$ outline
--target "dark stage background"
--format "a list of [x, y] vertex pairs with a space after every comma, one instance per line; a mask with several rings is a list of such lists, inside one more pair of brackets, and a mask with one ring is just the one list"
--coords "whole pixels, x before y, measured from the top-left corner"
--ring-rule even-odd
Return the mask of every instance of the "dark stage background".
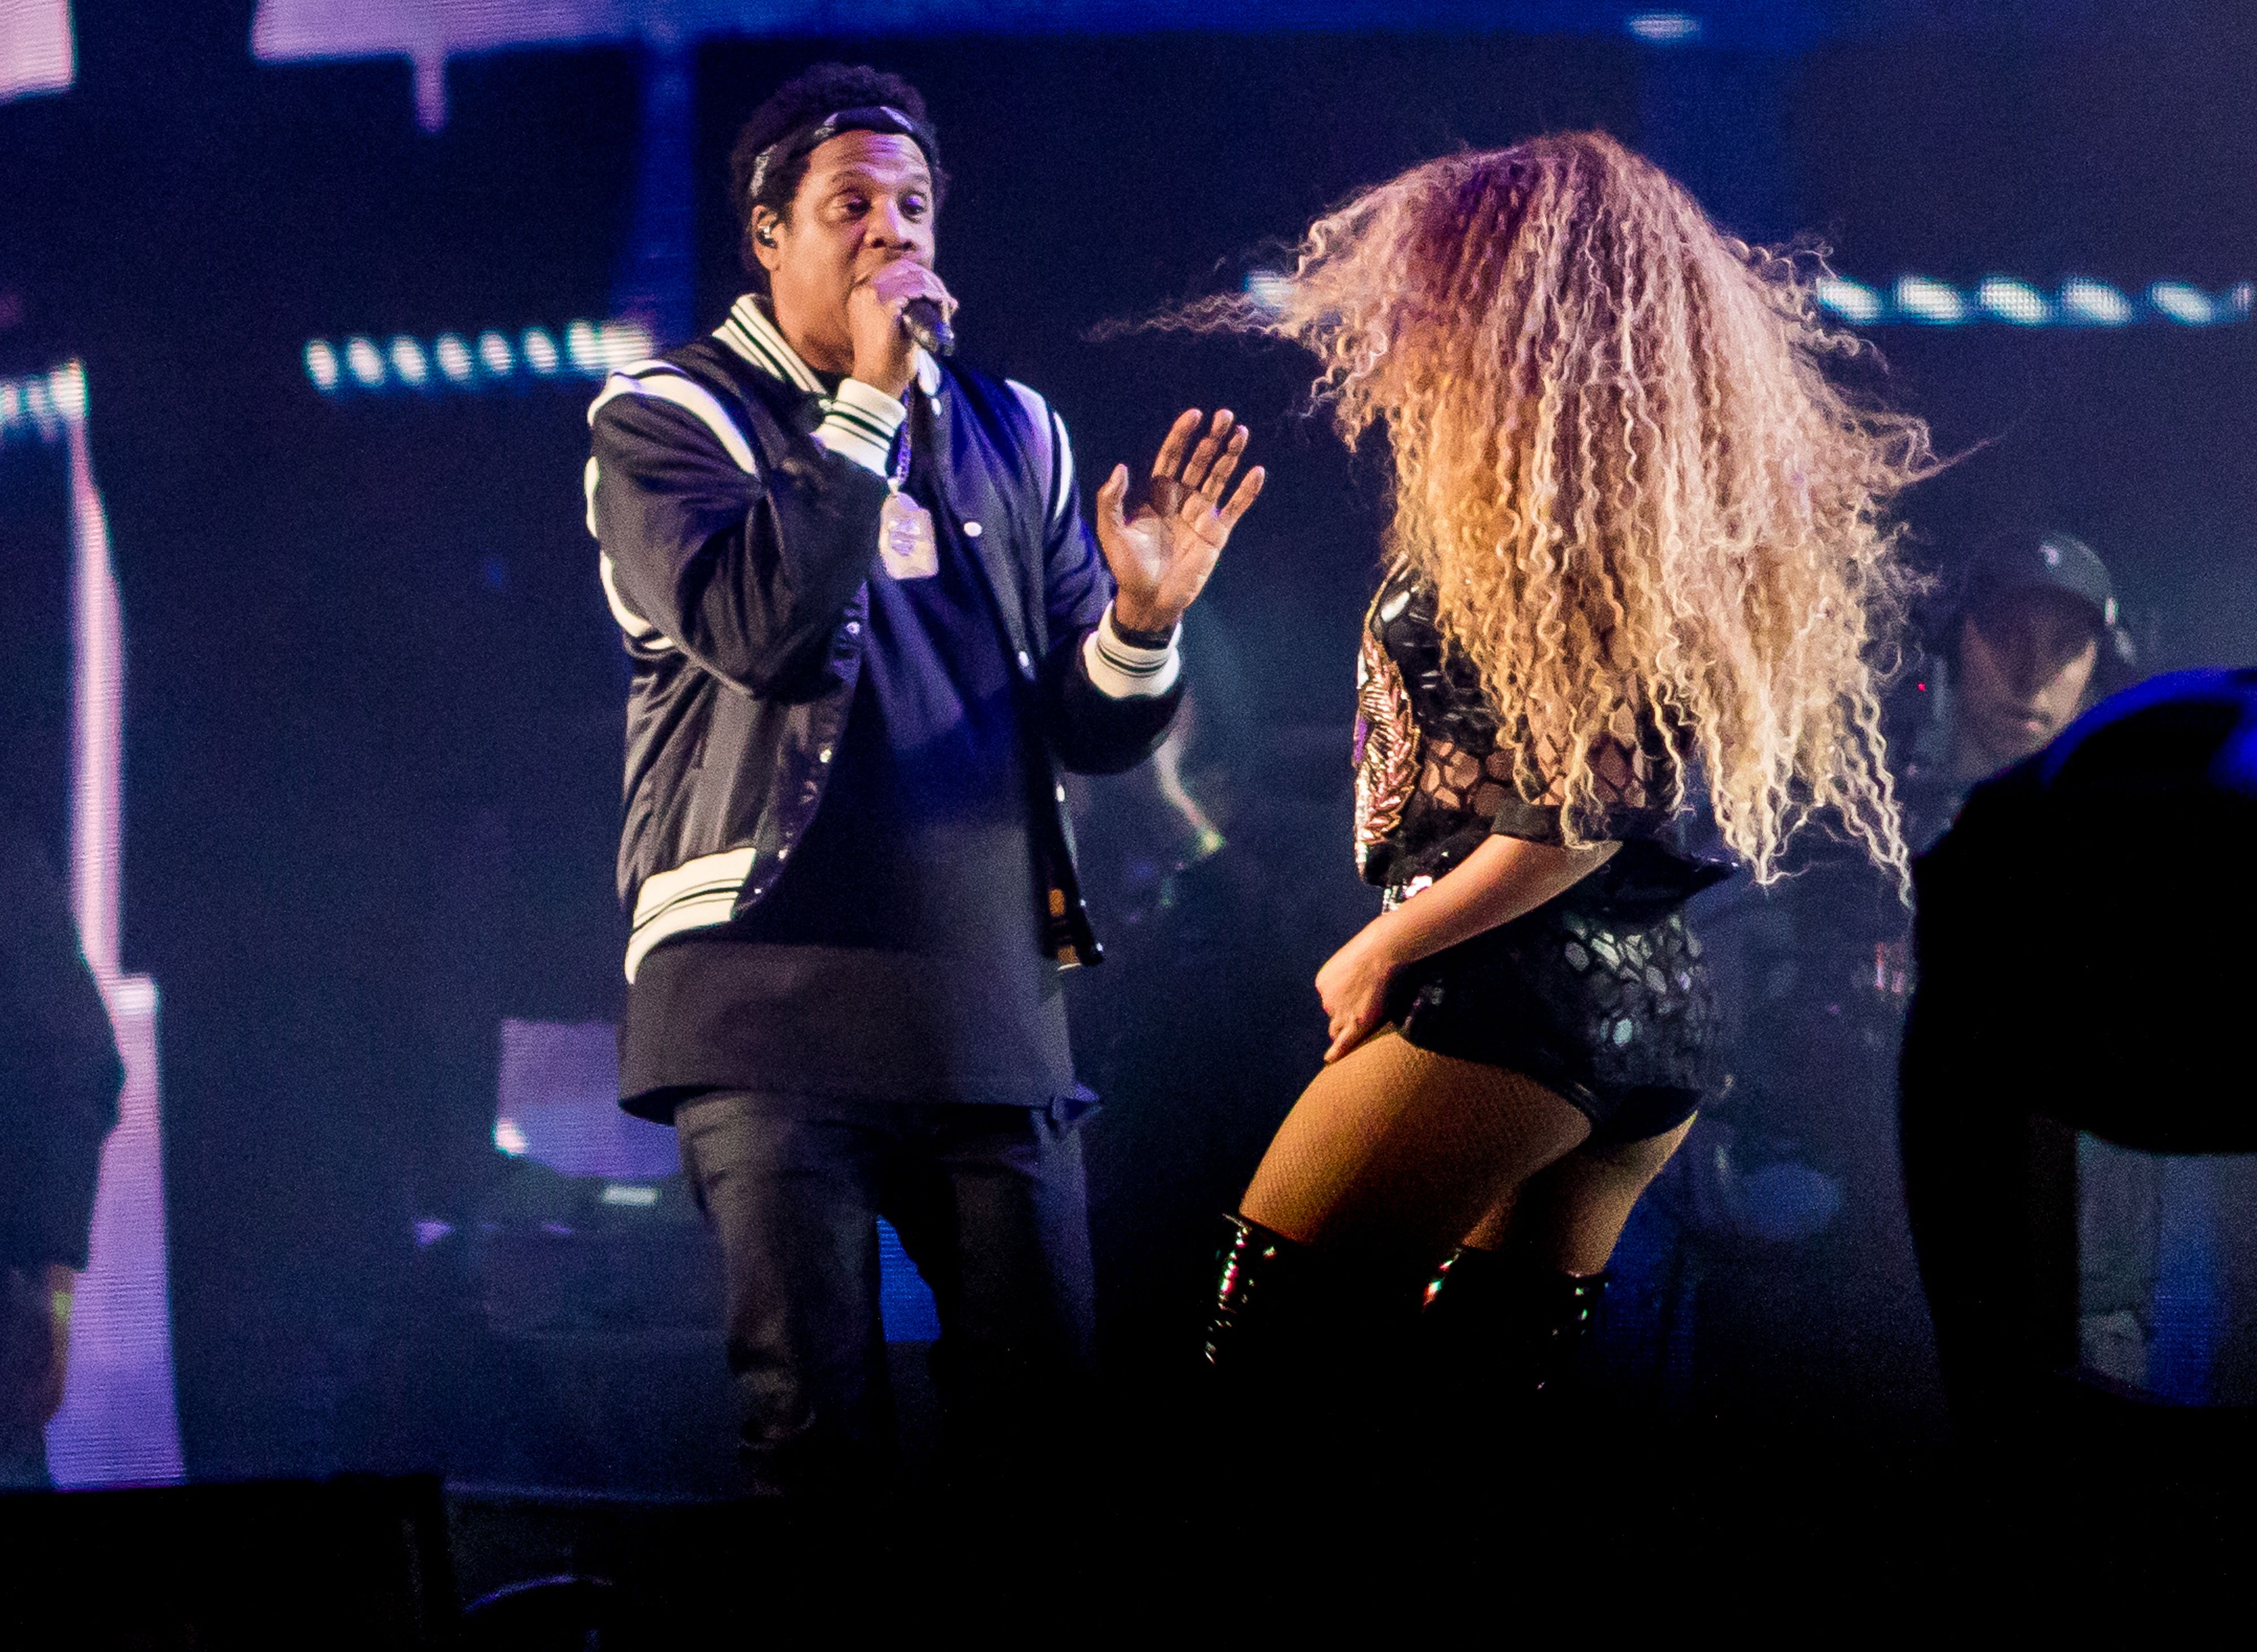
[[[612, 893], [624, 667], [580, 512], [587, 378], [456, 392], [322, 395], [308, 379], [306, 341], [566, 323], [641, 300], [710, 327], [739, 285], [721, 181], [736, 124], [787, 74], [829, 56], [898, 68], [926, 90], [953, 175], [940, 247], [970, 359], [1038, 386], [1068, 420], [1086, 485], [1149, 449], [1180, 406], [1238, 408], [1273, 478], [1191, 625], [1194, 720], [1183, 773], [1228, 845], [1202, 856], [1146, 774], [1079, 793], [1107, 964], [1072, 986], [1083, 1076], [1107, 1098], [1090, 1136], [1108, 1356], [1131, 1381], [1192, 1332], [1206, 1237], [1323, 1048], [1310, 977], [1375, 904], [1347, 855], [1351, 656], [1376, 561], [1379, 464], [1349, 459], [1303, 408], [1306, 367], [1282, 350], [1150, 335], [1093, 343], [1092, 327], [1235, 283], [1330, 201], [1440, 151], [1595, 124], [1652, 152], [1751, 238], [1816, 231], [1857, 279], [2096, 276], [2133, 292], [2167, 277], [2218, 292], [2257, 272], [2257, 34], [2233, 6], [2149, 5], [2119, 30], [2092, 7], [1962, 27], [1963, 8], [1872, 8], [1873, 26], [1657, 48], [1624, 33], [1246, 32], [713, 41], [693, 52], [678, 200], [650, 175], [644, 50], [607, 45], [456, 59], [441, 131], [421, 131], [404, 63], [255, 63], [248, 3], [194, 7], [78, 6], [78, 85], [0, 109], [0, 373], [84, 360], [130, 641], [124, 957], [161, 984], [173, 1329], [187, 1470], [206, 1478], [434, 1465], [471, 1478], [697, 1488], [724, 1375], [697, 1298], [697, 1230], [664, 1202], [639, 1230], [576, 1222], [605, 1260], [509, 1260], [512, 1234], [573, 1197], [492, 1148], [499, 1022], [615, 1020], [624, 930]], [[2257, 660], [2256, 328], [1882, 328], [1887, 389], [1969, 456], [1909, 504], [1923, 554], [1941, 561], [1991, 526], [2030, 518], [2083, 534], [2111, 561], [2152, 666]], [[1801, 1149], [1868, 1216], [1793, 1243], [1702, 1245], [1666, 1189], [1627, 1240], [1617, 1366], [1643, 1403], [1801, 1421], [1855, 1439], [1921, 1440], [1936, 1426], [1926, 1325], [1888, 1215], [1886, 1052], [1866, 1043]], [[673, 274], [635, 255], [670, 199], [695, 213]], [[541, 1442], [605, 1437], [596, 1457]]]

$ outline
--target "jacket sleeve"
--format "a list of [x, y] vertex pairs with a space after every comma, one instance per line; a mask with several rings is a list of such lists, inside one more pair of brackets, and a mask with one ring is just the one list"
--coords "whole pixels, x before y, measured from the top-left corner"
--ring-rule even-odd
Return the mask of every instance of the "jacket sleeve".
[[873, 568], [886, 482], [865, 462], [817, 439], [775, 465], [763, 464], [723, 402], [691, 377], [662, 364], [613, 376], [591, 410], [592, 450], [586, 477], [590, 528], [598, 540], [605, 596], [633, 651], [649, 656], [676, 650], [718, 679], [755, 696], [789, 693], [822, 668], [832, 634]]
[[1062, 421], [1034, 392], [1015, 383], [1011, 386], [1037, 427], [1036, 453], [1050, 469], [1044, 564], [1050, 654], [1042, 673], [1045, 731], [1061, 766], [1071, 771], [1093, 773], [1121, 773], [1143, 760], [1165, 736], [1183, 696], [1180, 662], [1173, 640], [1166, 649], [1143, 650], [1125, 645], [1112, 630], [1110, 609], [1115, 585], [1082, 512], [1070, 444]]
[[84, 1268], [103, 1144], [117, 1120], [124, 1070], [106, 1009], [79, 944], [63, 885], [32, 831], [11, 821], [0, 822], [0, 893], [9, 917], [0, 944], [0, 1249], [8, 1266], [31, 1267], [51, 1263]]

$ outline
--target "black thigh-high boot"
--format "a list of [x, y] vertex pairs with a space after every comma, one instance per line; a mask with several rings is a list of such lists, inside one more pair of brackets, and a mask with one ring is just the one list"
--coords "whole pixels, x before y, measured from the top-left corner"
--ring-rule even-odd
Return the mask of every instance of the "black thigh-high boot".
[[1422, 1325], [1438, 1379], [1470, 1404], [1504, 1405], [1539, 1399], [1554, 1400], [1570, 1382], [1578, 1355], [1597, 1328], [1609, 1274], [1572, 1274], [1522, 1258], [1461, 1246], [1443, 1260], [1426, 1288]]
[[1403, 1436], [1406, 1393], [1415, 1379], [1419, 1281], [1425, 1271], [1365, 1254], [1300, 1243], [1238, 1214], [1225, 1218], [1203, 1357], [1199, 1471], [1221, 1507], [1271, 1511], [1235, 1538], [1293, 1573], [1312, 1566], [1327, 1544], [1353, 1538], [1362, 1564], [1379, 1535], [1352, 1517], [1321, 1539], [1305, 1521], [1277, 1523], [1276, 1511], [1320, 1506], [1337, 1510], [1382, 1507], [1412, 1443]]
[[[1526, 1257], [1460, 1247], [1435, 1270], [1421, 1315], [1422, 1373], [1429, 1388], [1420, 1469], [1422, 1491], [1461, 1539], [1485, 1550], [1503, 1541], [1533, 1559], [1546, 1555], [1563, 1564], [1583, 1564], [1581, 1551], [1560, 1547], [1562, 1531], [1588, 1531], [1595, 1453], [1604, 1433], [1584, 1426], [1574, 1387], [1574, 1366], [1596, 1329], [1607, 1274], [1568, 1274]], [[1550, 1489], [1535, 1501], [1498, 1497], [1502, 1485], [1545, 1486]]]
[[1213, 1379], [1231, 1387], [1260, 1386], [1284, 1373], [1306, 1339], [1315, 1262], [1311, 1247], [1235, 1213], [1223, 1218], [1213, 1300], [1210, 1308], [1202, 1357]]
[[1344, 1253], [1296, 1241], [1238, 1214], [1226, 1217], [1204, 1353], [1208, 1415], [1232, 1444], [1218, 1445], [1218, 1457], [1270, 1457], [1278, 1472], [1359, 1480], [1398, 1451], [1405, 1401], [1419, 1379], [1416, 1354], [1421, 1267], [1362, 1250]]
[[1228, 1508], [1252, 1486], [1263, 1487], [1264, 1500], [1275, 1499], [1279, 1467], [1291, 1462], [1313, 1419], [1309, 1378], [1317, 1260], [1312, 1248], [1234, 1212], [1220, 1220], [1213, 1288], [1200, 1351], [1191, 1435], [1192, 1458], [1188, 1466], [1206, 1500]]

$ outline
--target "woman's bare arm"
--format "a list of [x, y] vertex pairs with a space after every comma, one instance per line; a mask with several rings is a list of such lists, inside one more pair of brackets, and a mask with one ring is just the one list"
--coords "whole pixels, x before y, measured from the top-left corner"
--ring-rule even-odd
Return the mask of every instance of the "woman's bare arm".
[[1368, 924], [1325, 964], [1315, 982], [1328, 1016], [1333, 1041], [1325, 1058], [1329, 1063], [1346, 1054], [1380, 1024], [1389, 985], [1397, 970], [1525, 914], [1571, 887], [1603, 865], [1620, 845], [1610, 842], [1572, 849], [1492, 835], [1458, 866], [1423, 892]]

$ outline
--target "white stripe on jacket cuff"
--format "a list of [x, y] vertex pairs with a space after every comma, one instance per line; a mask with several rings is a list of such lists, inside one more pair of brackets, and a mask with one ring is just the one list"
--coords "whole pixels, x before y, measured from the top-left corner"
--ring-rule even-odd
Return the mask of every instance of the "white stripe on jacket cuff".
[[1157, 697], [1169, 692], [1179, 676], [1181, 661], [1177, 644], [1180, 625], [1163, 649], [1136, 647], [1122, 640], [1115, 626], [1113, 607], [1109, 604], [1098, 626], [1088, 634], [1083, 646], [1083, 660], [1092, 683], [1112, 698]]
[[887, 476], [894, 438], [908, 413], [902, 402], [860, 380], [847, 377], [830, 401], [828, 413], [813, 434], [817, 442], [878, 476]]

